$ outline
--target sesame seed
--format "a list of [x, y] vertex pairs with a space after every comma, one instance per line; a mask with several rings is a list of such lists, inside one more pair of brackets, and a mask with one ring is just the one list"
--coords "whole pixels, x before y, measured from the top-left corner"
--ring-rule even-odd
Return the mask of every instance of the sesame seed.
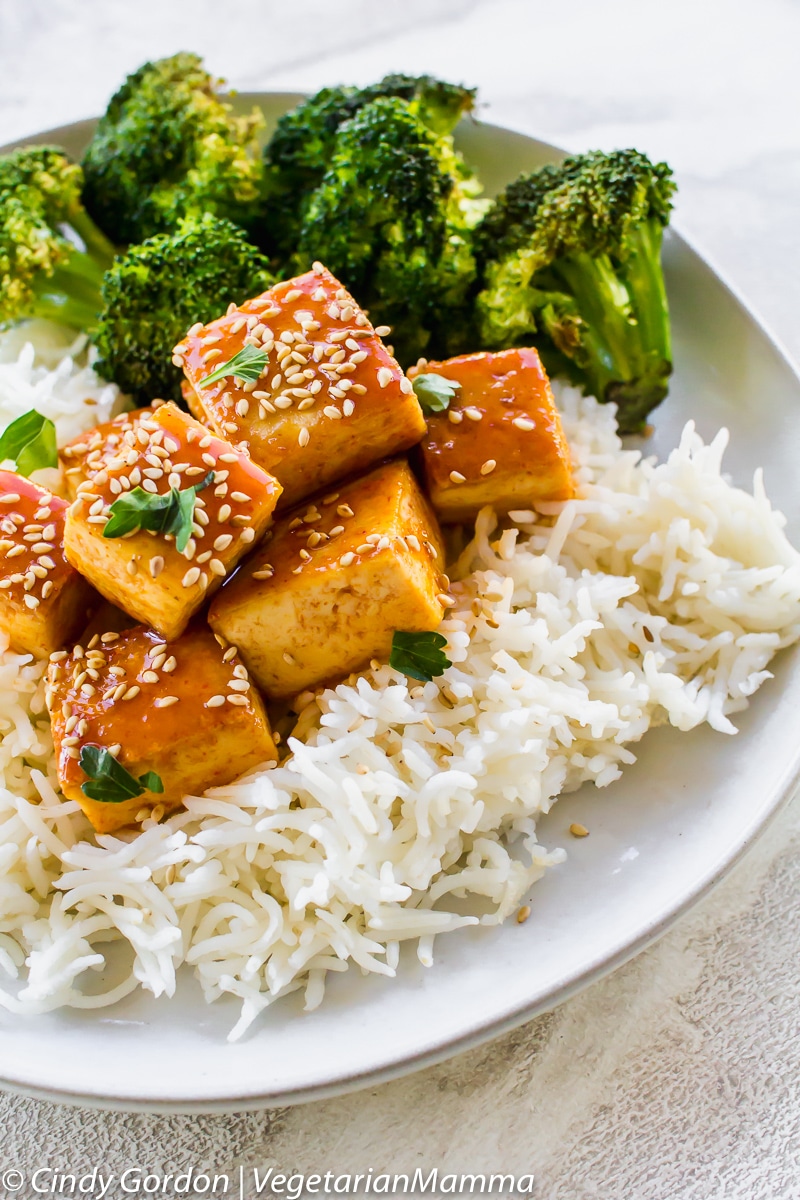
[[522, 905], [519, 909], [516, 915], [516, 921], [519, 925], [525, 923], [529, 918], [531, 914], [531, 907], [528, 905]]
[[226, 503], [221, 506], [216, 517], [220, 523], [225, 523], [230, 518], [232, 510], [229, 504]]
[[284, 301], [290, 303], [295, 301], [300, 298], [303, 294], [302, 290], [295, 288], [287, 292], [283, 297]]
[[337, 525], [329, 530], [329, 537], [334, 538], [344, 532], [344, 525]]
[[387, 325], [380, 325], [380, 326], [375, 327], [374, 333], [379, 337], [383, 337], [388, 336], [391, 332], [391, 327]]
[[231, 691], [242, 693], [250, 690], [250, 683], [246, 680], [239, 678], [235, 678], [229, 682], [228, 686]]
[[108, 632], [101, 635], [100, 640], [103, 644], [109, 644], [119, 639], [119, 634], [116, 632]]
[[328, 405], [323, 408], [323, 413], [331, 419], [341, 419], [342, 415], [340, 411], [333, 405]]
[[[228, 662], [237, 655], [237, 646], [230, 646], [225, 651], [223, 655], [223, 662]], [[236, 675], [239, 670], [245, 670], [245, 668], [237, 666], [234, 670], [234, 675]]]
[[383, 389], [391, 382], [393, 376], [391, 370], [386, 367], [381, 367], [378, 372], [377, 378], [379, 386]]
[[454, 470], [450, 472], [449, 477], [450, 481], [455, 484], [460, 484], [466, 482], [466, 477], [461, 473]]
[[248, 494], [238, 491], [231, 492], [230, 498], [237, 503], [247, 503], [251, 498]]
[[154, 707], [159, 708], [165, 708], [173, 705], [179, 702], [179, 697], [172, 695], [157, 698], [154, 703]]
[[270, 566], [268, 566], [252, 572], [251, 578], [258, 580], [263, 580], [271, 578], [274, 574], [274, 569]]
[[285, 663], [291, 666], [295, 665], [296, 661], [292, 655], [288, 652], [283, 652], [282, 656]]
[[339, 564], [343, 567], [347, 567], [352, 564], [355, 558], [355, 554], [348, 551], [340, 557]]
[[525, 417], [520, 416], [513, 419], [512, 424], [517, 428], [523, 431], [531, 431], [535, 429], [535, 422]]
[[455, 598], [446, 593], [439, 593], [436, 598], [443, 607], [452, 607], [455, 603]]
[[211, 558], [208, 565], [212, 574], [224, 577], [226, 573], [226, 567], [219, 559]]
[[581, 838], [585, 837], [589, 835], [589, 830], [583, 825], [579, 823], [572, 823], [569, 827], [569, 831], [574, 837]]
[[255, 539], [255, 531], [250, 527], [242, 529], [239, 535], [239, 540], [247, 544], [251, 542]]
[[489, 474], [496, 468], [496, 460], [492, 459], [487, 459], [482, 465], [480, 469], [480, 473], [483, 477]]
[[174, 656], [170, 656], [163, 665], [162, 670], [166, 673], [170, 673], [174, 671], [177, 665], [176, 660]]
[[350, 399], [345, 399], [343, 406], [343, 413], [345, 417], [351, 416], [354, 411], [355, 407], [354, 402]]
[[481, 421], [483, 416], [479, 409], [478, 409], [473, 406], [469, 406], [462, 410], [467, 418], [473, 421]]
[[130, 700], [139, 695], [141, 690], [138, 685], [134, 685], [127, 688], [121, 698], [124, 701]]
[[354, 512], [347, 502], [342, 504], [337, 506], [337, 514], [342, 517], [351, 518], [354, 516]]
[[356, 553], [360, 555], [369, 553], [374, 547], [372, 543], [367, 542], [362, 544], [357, 547]]
[[298, 443], [300, 447], [304, 447], [308, 444], [310, 437], [308, 429], [305, 426], [300, 429], [298, 436]]
[[207, 363], [222, 356], [222, 351], [217, 347], [213, 347], [206, 351], [205, 351], [201, 357], [203, 363]]
[[249, 702], [247, 697], [239, 694], [230, 694], [226, 696], [227, 702], [235, 706], [246, 706]]
[[39, 607], [40, 601], [35, 597], [31, 595], [24, 595], [24, 603], [29, 609], [34, 610]]
[[184, 574], [182, 581], [182, 587], [187, 588], [193, 586], [199, 580], [201, 572], [199, 567], [193, 566]]
[[448, 420], [454, 424], [460, 424], [463, 420], [463, 413], [457, 410], [449, 409], [448, 412]]
[[213, 708], [224, 705], [225, 701], [225, 696], [217, 694], [209, 698], [204, 707]]
[[156, 579], [164, 569], [164, 558], [161, 556], [154, 556], [149, 561], [149, 571], [153, 579]]
[[410, 380], [404, 376], [400, 381], [399, 387], [401, 392], [405, 394], [411, 394], [413, 391], [413, 386]]

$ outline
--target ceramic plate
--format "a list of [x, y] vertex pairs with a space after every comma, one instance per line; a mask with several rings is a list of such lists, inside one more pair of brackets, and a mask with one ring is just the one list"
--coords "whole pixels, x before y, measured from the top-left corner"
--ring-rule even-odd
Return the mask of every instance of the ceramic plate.
[[[740, 736], [731, 738], [703, 729], [687, 735], [658, 728], [643, 741], [639, 760], [620, 781], [602, 792], [587, 787], [559, 802], [540, 828], [544, 845], [565, 845], [570, 858], [533, 888], [532, 915], [525, 925], [463, 931], [437, 939], [435, 966], [425, 971], [410, 954], [396, 981], [361, 977], [356, 969], [332, 979], [325, 1002], [315, 1013], [303, 1014], [295, 996], [267, 1011], [241, 1043], [229, 1046], [224, 1038], [238, 1015], [235, 1000], [206, 1006], [188, 974], [171, 1002], [132, 997], [112, 1009], [26, 1019], [0, 1014], [0, 1085], [47, 1097], [108, 1107], [207, 1111], [283, 1104], [328, 1095], [390, 1078], [456, 1053], [536, 1015], [623, 962], [653, 940], [728, 871], [793, 788], [799, 764], [800, 656], [788, 652], [740, 722]], [[705, 438], [725, 424], [733, 437], [726, 464], [735, 481], [749, 486], [755, 466], [765, 466], [768, 493], [787, 516], [794, 541], [800, 540], [800, 484], [795, 451], [800, 442], [800, 381], [780, 349], [716, 272], [673, 229], [666, 238], [665, 266], [674, 319], [675, 375], [669, 399], [656, 415], [655, 451], [661, 456], [674, 445], [685, 419], [693, 417]], [[466, 122], [458, 138], [490, 190], [559, 153], [551, 146], [492, 125]], [[54, 141], [78, 155], [92, 130], [91, 121], [27, 140]], [[270, 121], [297, 100], [296, 95], [242, 96], [241, 103], [259, 101]], [[592, 836], [577, 842], [566, 833], [571, 821], [584, 822]]]

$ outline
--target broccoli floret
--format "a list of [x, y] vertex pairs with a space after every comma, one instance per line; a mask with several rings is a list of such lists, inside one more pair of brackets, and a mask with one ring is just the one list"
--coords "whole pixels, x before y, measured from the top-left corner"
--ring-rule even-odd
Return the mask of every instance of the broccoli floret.
[[599, 399], [618, 404], [620, 428], [625, 432], [642, 431], [647, 414], [666, 397], [671, 369], [671, 345], [669, 315], [661, 264], [662, 233], [669, 220], [675, 186], [670, 168], [632, 149], [610, 153], [592, 152], [546, 166], [513, 182], [497, 199], [475, 233], [483, 285], [476, 302], [481, 337], [487, 346], [499, 349], [535, 340], [549, 360]]
[[325, 88], [280, 118], [274, 133], [265, 150], [267, 211], [262, 241], [280, 263], [286, 263], [296, 249], [304, 215], [314, 189], [320, 184], [329, 165], [338, 128], [375, 99], [394, 97], [404, 101], [413, 113], [437, 136], [449, 135], [462, 115], [471, 111], [475, 100], [475, 90], [439, 81], [429, 76], [415, 77], [393, 74], [366, 88], [344, 87]]
[[121, 254], [105, 277], [102, 290], [104, 310], [93, 338], [101, 356], [96, 369], [143, 405], [155, 398], [181, 400], [182, 371], [172, 363], [173, 347], [196, 321], [206, 322], [223, 313], [231, 300], [240, 301], [271, 286], [273, 281], [266, 259], [247, 240], [242, 230], [229, 221], [209, 215], [183, 220], [174, 233], [155, 236]]
[[247, 229], [255, 224], [261, 210], [264, 169], [255, 137], [263, 125], [263, 116], [257, 108], [248, 115], [236, 116], [218, 94], [218, 85], [195, 54], [181, 53], [143, 66], [130, 75], [109, 103], [83, 159], [86, 184], [83, 198], [90, 214], [114, 241], [125, 245], [173, 229], [180, 218], [211, 213], [231, 220]]
[[0, 325], [36, 315], [82, 329], [91, 327], [99, 310], [101, 280], [114, 255], [114, 248], [92, 222], [81, 203], [82, 171], [59, 148], [48, 146], [30, 146], [0, 156]]
[[370, 311], [374, 322], [393, 326], [392, 342], [400, 362], [409, 364], [446, 341], [452, 315], [462, 311], [476, 272], [471, 246], [472, 194], [478, 186], [452, 148], [450, 137], [436, 137], [401, 99], [381, 97], [367, 105], [338, 129], [328, 170], [310, 199], [292, 269], [305, 271], [315, 259], [322, 261]]

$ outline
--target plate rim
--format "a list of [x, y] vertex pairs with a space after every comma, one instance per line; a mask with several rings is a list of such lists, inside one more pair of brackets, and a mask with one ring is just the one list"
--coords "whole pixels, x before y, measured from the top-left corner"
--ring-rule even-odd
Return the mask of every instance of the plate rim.
[[[703, 900], [737, 865], [790, 801], [800, 782], [800, 744], [767, 803], [752, 826], [746, 829], [722, 858], [714, 861], [679, 903], [665, 911], [634, 939], [602, 960], [594, 961], [540, 999], [518, 1005], [504, 1015], [481, 1022], [438, 1045], [381, 1065], [301, 1087], [200, 1099], [184, 1098], [151, 1099], [140, 1095], [126, 1096], [49, 1087], [6, 1076], [0, 1063], [0, 1087], [15, 1095], [95, 1110], [189, 1115], [256, 1111], [329, 1099], [397, 1079], [466, 1052], [495, 1039], [563, 1003], [592, 984], [602, 980], [656, 942], [689, 911]], [[785, 345], [710, 255], [684, 232], [679, 221], [670, 223], [671, 237], [703, 264], [734, 303], [762, 335], [800, 387], [800, 367]], [[97, 122], [96, 116], [22, 136], [0, 147], [1, 154], [26, 144], [41, 144], [86, 133], [87, 138]], [[512, 134], [558, 157], [569, 151], [516, 126], [474, 119], [487, 133]], [[273, 102], [285, 101], [287, 107], [300, 101], [306, 93], [266, 90], [236, 92], [238, 103], [259, 103], [265, 96]]]

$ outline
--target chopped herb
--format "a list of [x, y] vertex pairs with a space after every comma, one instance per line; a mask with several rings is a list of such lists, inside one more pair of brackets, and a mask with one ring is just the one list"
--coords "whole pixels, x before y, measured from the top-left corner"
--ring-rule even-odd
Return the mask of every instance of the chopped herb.
[[43, 416], [35, 410], [30, 410], [11, 423], [5, 430], [0, 438], [0, 461], [9, 459], [14, 460], [18, 474], [28, 476], [34, 471], [41, 468], [56, 467], [58, 462], [55, 427], [53, 421]]
[[459, 382], [433, 373], [425, 373], [417, 376], [412, 382], [413, 389], [424, 412], [428, 413], [448, 410], [451, 401], [462, 386]]
[[158, 774], [149, 770], [137, 778], [128, 772], [106, 748], [93, 744], [87, 744], [82, 747], [79, 760], [80, 767], [89, 778], [89, 782], [82, 784], [82, 790], [88, 798], [102, 802], [119, 803], [138, 797], [146, 790], [156, 793], [163, 793], [164, 789], [162, 780]]
[[173, 534], [178, 552], [183, 553], [191, 535], [196, 494], [214, 481], [214, 471], [210, 471], [199, 483], [179, 490], [174, 487], [169, 492], [162, 495], [149, 493], [138, 487], [120, 496], [110, 507], [110, 517], [103, 530], [103, 536], [107, 538], [122, 537], [131, 532], [143, 529], [156, 533]]
[[230, 376], [245, 380], [247, 382], [256, 382], [269, 362], [269, 356], [267, 352], [248, 343], [228, 361], [219, 365], [213, 372], [197, 385], [201, 388], [205, 388]]
[[396, 631], [393, 636], [390, 664], [393, 668], [415, 679], [426, 682], [441, 674], [452, 664], [443, 652], [448, 640], [442, 635], [435, 632], [406, 632]]

